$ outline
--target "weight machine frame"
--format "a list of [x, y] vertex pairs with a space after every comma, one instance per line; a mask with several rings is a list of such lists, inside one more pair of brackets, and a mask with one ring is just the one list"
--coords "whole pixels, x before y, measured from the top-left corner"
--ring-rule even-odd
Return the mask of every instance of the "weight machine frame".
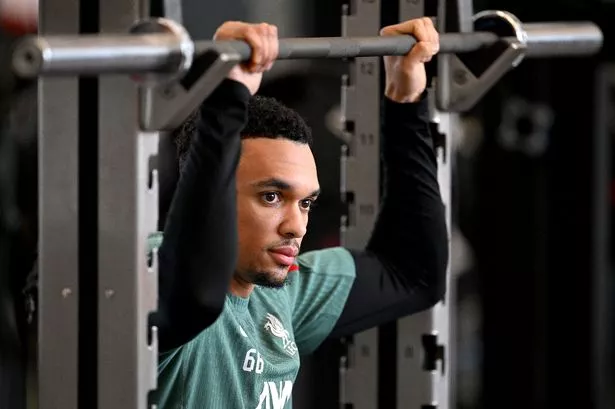
[[[94, 407], [99, 408], [147, 408], [148, 392], [156, 386], [157, 366], [156, 333], [147, 329], [148, 314], [156, 308], [157, 278], [156, 261], [149, 267], [146, 258], [146, 239], [156, 228], [158, 206], [156, 172], [151, 165], [157, 153], [158, 133], [139, 131], [139, 89], [128, 77], [118, 75], [98, 78], [45, 78], [40, 80], [39, 127], [40, 183], [40, 242], [39, 405], [41, 409]], [[40, 34], [96, 32], [109, 33], [125, 31], [134, 21], [148, 16], [144, 1], [106, 0], [100, 3], [100, 16], [95, 3], [86, 5], [96, 10], [88, 16], [85, 3], [72, 0], [50, 0], [41, 3]]]
[[[39, 274], [38, 337], [38, 401], [41, 409], [63, 408], [74, 409], [79, 408], [79, 362], [80, 340], [79, 299], [81, 287], [79, 262], [80, 258], [79, 216], [81, 208], [79, 201], [79, 114], [79, 79], [75, 78], [44, 78], [39, 81]], [[78, 1], [58, 1], [40, 2], [39, 20], [40, 32], [44, 34], [68, 33], [79, 34], [80, 6]]]
[[[341, 97], [341, 110], [346, 138], [349, 142], [342, 147], [340, 177], [341, 199], [347, 209], [341, 220], [340, 237], [340, 245], [352, 248], [364, 248], [367, 244], [380, 208], [380, 182], [381, 178], [380, 153], [380, 136], [381, 66], [379, 57], [359, 57], [349, 62], [349, 74], [344, 76]], [[378, 393], [379, 365], [379, 329], [375, 328], [356, 334], [344, 342], [348, 351], [341, 357], [340, 368], [340, 407], [350, 406], [356, 409], [371, 409], [379, 407]], [[357, 1], [343, 6], [342, 17], [342, 36], [376, 36], [381, 28], [381, 0], [371, 1]]]
[[[376, 328], [354, 335], [347, 343], [347, 351], [340, 362], [340, 407], [372, 409], [391, 405], [389, 391], [380, 387], [385, 376], [379, 369], [389, 362], [381, 353], [391, 346], [395, 346], [395, 373], [393, 377], [387, 375], [384, 383], [395, 381], [395, 407], [404, 409], [447, 408], [452, 406], [451, 396], [452, 369], [450, 349], [452, 288], [449, 267], [447, 273], [447, 293], [445, 299], [429, 310], [398, 320], [395, 330]], [[350, 148], [344, 147], [342, 157], [342, 198], [348, 209], [342, 220], [342, 244], [350, 247], [361, 248], [367, 244], [378, 213], [380, 197], [380, 102], [382, 95], [379, 58], [368, 57], [355, 59], [350, 65], [350, 84], [346, 79], [342, 91], [342, 108]], [[451, 127], [455, 114], [438, 112], [435, 103], [435, 90], [430, 88], [430, 96], [435, 148], [438, 158], [438, 177], [450, 235], [451, 163]], [[356, 7], [350, 14], [344, 13], [343, 36], [365, 36], [377, 34], [381, 25], [380, 1], [356, 2]], [[399, 21], [427, 16], [423, 0], [410, 2], [399, 0]], [[440, 70], [435, 81], [441, 81], [446, 86], [448, 78], [446, 68], [452, 56], [441, 54], [438, 61]], [[443, 8], [437, 23], [441, 29], [445, 25]], [[366, 107], [367, 101], [373, 101], [374, 106]], [[380, 365], [379, 360], [387, 360]]]
[[[455, 407], [451, 392], [454, 381], [454, 369], [452, 349], [453, 311], [451, 307], [454, 302], [454, 287], [451, 280], [451, 267], [449, 262], [446, 277], [447, 292], [444, 299], [429, 310], [400, 319], [397, 324], [397, 392], [396, 407], [416, 409], [439, 408], [446, 409]], [[438, 161], [438, 180], [445, 210], [446, 225], [448, 229], [450, 253], [452, 181], [451, 153], [453, 129], [457, 118], [457, 114], [440, 110], [447, 108], [448, 101], [441, 96], [462, 91], [462, 89], [450, 89], [451, 78], [448, 68], [452, 60], [457, 57], [453, 54], [439, 54], [437, 58], [437, 72], [429, 89], [431, 106], [432, 134]], [[469, 24], [463, 24], [465, 12], [470, 19], [473, 14], [471, 0], [462, 6], [462, 0], [448, 2], [448, 6], [457, 5], [458, 10], [448, 10], [446, 1], [438, 1], [436, 24], [440, 33], [453, 32], [473, 32]], [[399, 0], [399, 20], [406, 20], [420, 17], [429, 14], [424, 0], [417, 0], [410, 2]], [[432, 85], [439, 84], [438, 88]]]

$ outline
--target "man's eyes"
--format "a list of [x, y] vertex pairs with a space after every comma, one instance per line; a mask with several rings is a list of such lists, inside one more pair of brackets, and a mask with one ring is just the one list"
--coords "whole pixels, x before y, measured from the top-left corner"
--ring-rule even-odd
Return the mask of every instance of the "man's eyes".
[[[280, 192], [265, 192], [260, 195], [261, 199], [264, 203], [269, 204], [276, 204], [282, 200], [282, 196]], [[299, 202], [300, 207], [305, 210], [311, 210], [315, 205], [315, 199], [304, 199]]]
[[314, 205], [314, 200], [312, 199], [305, 199], [300, 202], [303, 209], [310, 210]]
[[280, 194], [277, 192], [266, 192], [261, 195], [261, 196], [264, 202], [265, 201], [267, 203], [273, 203], [277, 200], [276, 199], [280, 200]]

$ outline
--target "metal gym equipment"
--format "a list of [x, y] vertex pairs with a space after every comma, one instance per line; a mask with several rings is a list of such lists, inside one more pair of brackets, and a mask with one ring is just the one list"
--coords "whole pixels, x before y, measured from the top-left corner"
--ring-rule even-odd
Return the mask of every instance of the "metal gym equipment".
[[[446, 299], [431, 309], [399, 320], [392, 328], [375, 328], [356, 335], [345, 341], [347, 349], [340, 362], [340, 407], [352, 407], [356, 409], [366, 409], [392, 407], [400, 408], [446, 408], [454, 406], [451, 391], [450, 304], [453, 296], [448, 269]], [[382, 92], [380, 84], [380, 67], [378, 58], [356, 59], [350, 71], [352, 80], [342, 88], [343, 110], [349, 136], [354, 143], [349, 149], [344, 148], [342, 156], [342, 197], [348, 207], [348, 215], [342, 218], [342, 243], [351, 247], [362, 247], [366, 245], [378, 213], [380, 198], [380, 169], [380, 124], [379, 102]], [[439, 112], [434, 105], [431, 111], [434, 140], [438, 155], [438, 178], [446, 211], [447, 226], [450, 226], [451, 160], [450, 141], [451, 127], [455, 114]], [[360, 2], [352, 13], [344, 15], [345, 36], [376, 34], [381, 26], [381, 8], [384, 2]], [[427, 16], [423, 1], [410, 2], [399, 0], [399, 21]], [[441, 2], [436, 23], [440, 28], [444, 27], [445, 3]], [[433, 102], [436, 95], [432, 86], [429, 92]], [[450, 101], [438, 98], [438, 104], [445, 104]], [[389, 370], [385, 373], [381, 370], [386, 363]], [[437, 76], [439, 81], [446, 73]], [[444, 39], [448, 34], [440, 34]], [[362, 101], [359, 106], [354, 101]]]
[[[110, 0], [100, 1], [49, 0], [41, 3], [40, 35], [23, 40], [12, 61], [15, 73], [26, 78], [39, 78], [40, 244], [39, 405], [40, 409], [114, 408], [149, 408], [148, 392], [156, 387], [157, 346], [155, 329], [148, 328], [148, 315], [156, 309], [157, 281], [156, 259], [149, 265], [145, 253], [145, 238], [157, 229], [157, 186], [155, 162], [160, 134], [179, 125], [221, 80], [233, 65], [250, 57], [250, 48], [242, 42], [193, 42], [178, 19], [151, 19], [150, 2]], [[441, 133], [438, 143], [443, 200], [448, 206], [450, 191], [449, 113], [467, 110], [505, 73], [526, 57], [592, 55], [601, 50], [602, 34], [593, 23], [565, 23], [523, 24], [507, 12], [487, 11], [473, 16], [469, 2], [458, 3], [457, 27], [450, 27], [445, 14], [453, 2], [441, 2], [437, 12], [441, 43], [435, 89], [431, 90], [438, 104], [433, 111]], [[378, 140], [379, 56], [405, 54], [413, 45], [412, 37], [377, 38], [380, 2], [375, 0], [358, 2], [345, 18], [345, 35], [364, 37], [297, 39], [282, 39], [280, 58], [354, 58], [353, 71], [344, 88], [345, 114], [352, 142], [343, 156], [344, 178], [342, 185], [349, 212], [342, 228], [344, 244], [357, 247], [365, 243], [377, 214], [379, 183], [377, 153]], [[400, 321], [399, 345], [407, 359], [399, 364], [398, 407], [446, 408], [450, 406], [448, 387], [450, 380], [449, 305], [446, 301], [425, 314]], [[361, 374], [374, 369], [374, 332], [355, 336], [355, 354], [347, 361], [346, 402], [357, 408], [377, 408], [378, 385], [365, 381]], [[426, 15], [422, 2], [401, 3], [401, 18]], [[483, 52], [496, 50], [495, 58], [486, 61]], [[369, 377], [374, 383], [378, 377], [372, 372]], [[358, 176], [365, 176], [364, 183], [357, 183]], [[356, 101], [366, 102], [360, 111]], [[166, 0], [165, 6], [180, 4]]]
[[[399, 320], [393, 325], [369, 330], [346, 341], [347, 349], [340, 366], [340, 406], [358, 409], [387, 408], [391, 407], [419, 409], [456, 407], [454, 374], [456, 363], [454, 348], [454, 287], [449, 273], [446, 298], [431, 309]], [[353, 246], [362, 246], [366, 244], [378, 213], [380, 177], [375, 170], [379, 166], [378, 99], [381, 93], [377, 59], [363, 58], [351, 65], [352, 84], [349, 91], [343, 87], [345, 120], [352, 122], [349, 128], [350, 140], [354, 142], [350, 149], [350, 155], [342, 157], [342, 166], [346, 171], [341, 194], [347, 201], [350, 222], [345, 220], [342, 227], [344, 243]], [[457, 112], [469, 109], [516, 61], [514, 47], [503, 48], [508, 51], [485, 59], [482, 75], [470, 72], [462, 57], [445, 53], [439, 55], [437, 62], [438, 68], [430, 93], [437, 103], [432, 109], [433, 133], [438, 153], [439, 180], [449, 228], [451, 217], [451, 156], [452, 136], [458, 120]], [[455, 2], [440, 2], [437, 24], [441, 33], [454, 32], [469, 33], [480, 20], [481, 13], [474, 17], [469, 3]], [[358, 2], [351, 16], [346, 17], [346, 35], [375, 35], [380, 25], [380, 8], [387, 5], [377, 2]], [[430, 15], [426, 10], [427, 2], [399, 0], [399, 21]], [[374, 134], [373, 145], [369, 139]]]
[[[198, 87], [198, 97], [202, 98], [216, 86], [231, 66], [250, 58], [251, 50], [247, 43], [239, 41], [205, 41], [193, 42], [185, 29], [174, 21], [166, 19], [145, 19], [132, 26], [130, 34], [33, 37], [24, 41], [14, 54], [13, 65], [16, 74], [22, 77], [81, 75], [132, 74], [141, 81], [161, 86], [156, 88], [167, 94], [177, 92], [169, 82], [181, 78], [179, 82], [184, 91]], [[457, 77], [455, 83], [460, 93], [453, 98], [448, 92], [437, 92], [438, 108], [449, 111], [465, 111], [472, 107], [489, 88], [509, 69], [518, 65], [525, 57], [584, 56], [595, 54], [600, 50], [603, 40], [601, 30], [593, 23], [535, 23], [523, 24], [512, 14], [501, 11], [484, 11], [474, 16], [475, 31], [441, 35], [439, 51], [443, 54], [470, 53], [505, 44], [505, 51], [478, 77], [462, 73], [465, 65], [452, 58], [449, 64]], [[405, 55], [416, 42], [411, 36], [375, 37], [351, 37], [281, 39], [278, 59], [311, 58], [349, 58], [390, 55]], [[153, 118], [166, 118], [167, 105], [155, 104], [146, 109], [150, 115], [142, 113], [142, 126], [147, 130], [173, 129], [180, 124], [189, 112], [162, 122]], [[161, 113], [155, 107], [161, 107]]]

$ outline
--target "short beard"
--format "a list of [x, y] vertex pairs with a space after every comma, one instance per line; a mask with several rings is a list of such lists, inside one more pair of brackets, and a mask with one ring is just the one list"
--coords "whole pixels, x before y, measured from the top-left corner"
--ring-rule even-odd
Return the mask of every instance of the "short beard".
[[289, 278], [288, 274], [283, 280], [276, 280], [271, 278], [269, 274], [262, 272], [251, 272], [246, 275], [249, 277], [251, 283], [255, 285], [267, 288], [276, 289], [281, 289], [289, 284]]

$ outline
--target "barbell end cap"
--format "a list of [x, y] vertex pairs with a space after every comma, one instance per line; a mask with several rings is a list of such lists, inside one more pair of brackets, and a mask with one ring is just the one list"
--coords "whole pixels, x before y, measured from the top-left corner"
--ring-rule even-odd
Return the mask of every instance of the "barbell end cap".
[[196, 47], [188, 31], [180, 24], [172, 20], [165, 18], [149, 18], [137, 22], [130, 29], [130, 34], [155, 34], [160, 33], [169, 35], [174, 38], [179, 58], [176, 65], [170, 73], [151, 73], [140, 76], [142, 82], [149, 83], [153, 85], [161, 83], [168, 83], [182, 77], [191, 67], [195, 57]]
[[42, 74], [44, 69], [45, 53], [51, 52], [49, 46], [43, 38], [36, 36], [28, 36], [19, 42], [16, 47], [12, 57], [12, 69], [16, 76], [26, 79], [32, 79], [37, 77]]

